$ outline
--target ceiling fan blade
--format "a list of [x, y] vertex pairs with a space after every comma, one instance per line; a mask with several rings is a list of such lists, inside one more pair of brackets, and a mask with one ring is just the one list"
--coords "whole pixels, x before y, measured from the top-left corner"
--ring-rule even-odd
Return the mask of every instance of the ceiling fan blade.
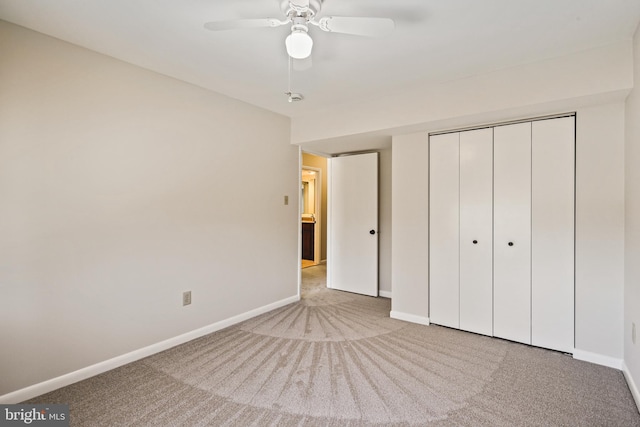
[[322, 18], [317, 22], [310, 22], [319, 26], [321, 30], [328, 32], [332, 32], [356, 35], [362, 36], [377, 37], [383, 36], [393, 31], [395, 27], [394, 21], [388, 18], [360, 17], [350, 17], [330, 16]]
[[262, 18], [260, 19], [245, 19], [226, 21], [218, 21], [208, 22], [204, 24], [204, 28], [213, 31], [221, 31], [237, 29], [247, 29], [267, 27], [276, 27], [286, 25], [290, 21], [283, 21], [273, 18]]

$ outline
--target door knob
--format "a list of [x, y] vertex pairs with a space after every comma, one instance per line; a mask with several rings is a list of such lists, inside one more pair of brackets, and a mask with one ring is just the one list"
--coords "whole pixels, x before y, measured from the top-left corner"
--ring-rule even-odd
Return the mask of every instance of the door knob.
[[512, 246], [515, 244], [512, 242], [508, 242], [508, 246]]
[[368, 232], [372, 235], [375, 235], [376, 233], [376, 231], [372, 229], [373, 230], [371, 230]]
[[479, 242], [477, 240], [473, 240], [473, 244], [477, 244]]

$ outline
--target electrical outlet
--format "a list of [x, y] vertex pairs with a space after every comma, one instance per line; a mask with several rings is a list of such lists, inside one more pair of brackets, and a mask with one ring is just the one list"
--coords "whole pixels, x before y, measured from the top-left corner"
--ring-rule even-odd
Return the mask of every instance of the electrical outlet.
[[634, 322], [632, 322], [632, 328], [631, 332], [632, 338], [632, 343], [635, 344], [636, 342], [636, 326]]
[[190, 305], [191, 303], [191, 291], [187, 291], [183, 292], [183, 299], [182, 297], [183, 306]]

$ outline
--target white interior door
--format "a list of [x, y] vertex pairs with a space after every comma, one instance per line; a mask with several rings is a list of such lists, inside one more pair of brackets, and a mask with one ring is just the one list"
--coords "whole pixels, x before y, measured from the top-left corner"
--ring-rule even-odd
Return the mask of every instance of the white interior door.
[[444, 326], [459, 328], [459, 224], [459, 132], [430, 136], [429, 167], [429, 298], [430, 308], [429, 312], [430, 322]]
[[327, 276], [327, 284], [330, 288], [372, 296], [378, 296], [378, 152], [333, 158], [330, 160], [329, 211], [329, 238]]
[[531, 123], [523, 123], [513, 125], [494, 127], [494, 335], [506, 339], [531, 344]]
[[492, 335], [493, 329], [493, 268], [492, 264], [493, 250], [493, 128], [460, 132], [460, 295], [460, 329], [481, 334]]
[[566, 352], [573, 352], [574, 342], [574, 189], [575, 145], [575, 117], [566, 117], [557, 119], [537, 121], [532, 124], [532, 318], [532, 344], [538, 346]]

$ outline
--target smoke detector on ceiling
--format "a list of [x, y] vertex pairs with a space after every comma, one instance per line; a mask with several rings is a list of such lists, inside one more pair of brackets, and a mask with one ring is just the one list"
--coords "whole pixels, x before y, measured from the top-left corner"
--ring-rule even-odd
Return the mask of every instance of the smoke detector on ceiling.
[[286, 92], [285, 94], [288, 96], [288, 102], [293, 103], [291, 102], [296, 102], [301, 101], [304, 99], [303, 95], [299, 93]]

